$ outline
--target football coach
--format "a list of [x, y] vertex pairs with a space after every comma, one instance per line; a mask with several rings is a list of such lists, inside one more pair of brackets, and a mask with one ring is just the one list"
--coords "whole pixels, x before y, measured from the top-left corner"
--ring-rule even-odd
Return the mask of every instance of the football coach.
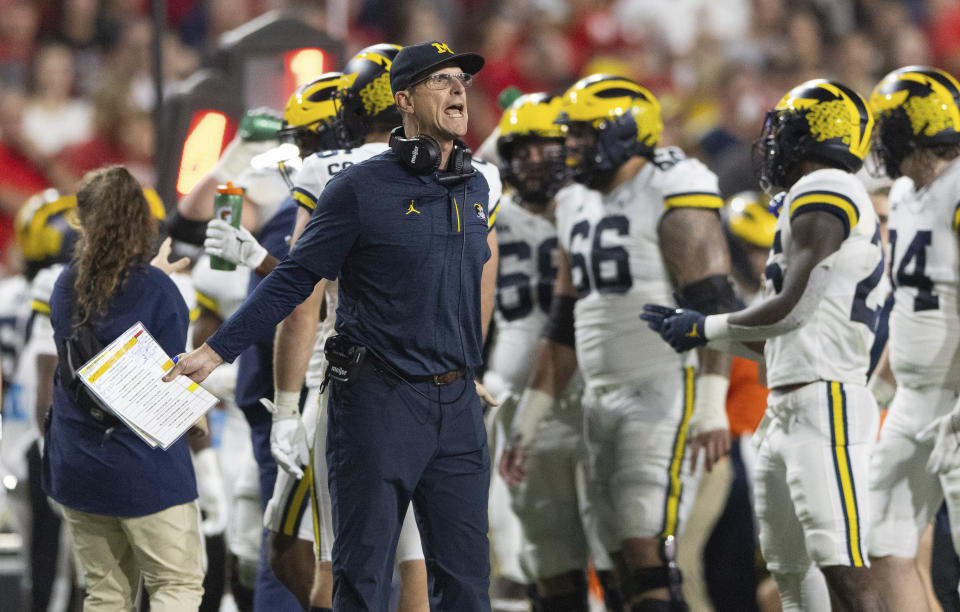
[[445, 43], [430, 41], [406, 47], [395, 56], [389, 82], [404, 123], [392, 132], [390, 149], [333, 177], [318, 198], [310, 221], [290, 253], [204, 345], [181, 357], [164, 380], [183, 374], [200, 383], [222, 361], [232, 362], [246, 346], [266, 335], [325, 279], [340, 279], [335, 339], [327, 341], [329, 388], [327, 454], [335, 540], [333, 550], [334, 610], [387, 611], [395, 549], [404, 512], [412, 499], [422, 536], [433, 595], [441, 610], [462, 612], [490, 610], [487, 517], [489, 461], [480, 394], [489, 397], [474, 381], [474, 371], [481, 363], [483, 336], [492, 310], [496, 271], [496, 235], [487, 225], [491, 210], [486, 179], [472, 168], [469, 149], [459, 140], [468, 129], [466, 89], [485, 61], [476, 53], [454, 53]]

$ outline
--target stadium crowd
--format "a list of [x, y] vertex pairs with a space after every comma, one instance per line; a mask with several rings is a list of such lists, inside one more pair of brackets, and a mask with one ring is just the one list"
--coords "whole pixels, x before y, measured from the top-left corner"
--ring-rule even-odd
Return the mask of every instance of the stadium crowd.
[[[271, 10], [343, 39], [346, 63], [299, 86], [273, 115], [284, 128], [259, 143], [238, 135], [209, 174], [179, 203], [159, 199], [150, 5], [147, 0], [0, 0], [0, 339], [3, 391], [0, 518], [21, 534], [24, 566], [17, 603], [29, 610], [119, 610], [138, 605], [160, 610], [618, 610], [960, 610], [960, 566], [948, 515], [955, 510], [960, 433], [960, 326], [956, 306], [960, 169], [960, 0], [343, 0], [166, 0], [164, 86], [175, 87], [208, 63], [223, 34]], [[176, 475], [115, 507], [82, 480], [90, 451], [66, 432], [88, 417], [61, 369], [78, 291], [76, 244], [91, 269], [94, 211], [110, 202], [95, 186], [107, 178], [137, 194], [126, 216], [192, 246], [174, 263], [166, 242], [148, 267], [141, 243], [117, 269], [96, 329], [104, 345], [148, 307], [120, 289], [150, 282], [188, 316], [169, 328], [175, 366], [222, 400], [209, 419], [177, 444]], [[204, 565], [153, 558], [124, 518], [194, 507], [203, 513], [172, 528], [202, 535], [179, 552]], [[139, 441], [93, 421], [103, 461], [119, 466], [117, 483], [167, 460], [134, 450]], [[420, 260], [412, 224], [443, 205], [451, 200], [454, 229], [433, 261]], [[377, 227], [348, 216], [376, 180], [403, 203], [401, 222]], [[89, 525], [119, 516], [133, 558], [104, 570]], [[439, 460], [471, 435], [485, 484], [464, 484], [446, 499], [449, 472], [464, 466]], [[242, 226], [211, 219], [217, 186], [230, 180], [244, 191]], [[425, 424], [478, 410], [436, 444], [393, 444], [397, 430], [416, 441]], [[413, 420], [352, 419], [347, 406], [403, 403]], [[470, 527], [488, 518], [470, 498], [489, 495], [489, 566]], [[357, 493], [361, 470], [376, 470], [387, 491]], [[822, 110], [844, 127], [828, 134], [807, 118]], [[388, 232], [391, 255], [356, 255]], [[430, 345], [413, 315], [428, 312], [437, 330]], [[384, 469], [416, 463], [404, 448], [426, 452], [422, 472]], [[900, 151], [893, 131], [904, 119], [915, 137]], [[436, 305], [419, 292], [442, 269]], [[944, 96], [939, 110], [910, 105], [927, 94]], [[330, 378], [347, 354], [360, 374]], [[352, 456], [342, 442], [371, 436]], [[429, 177], [444, 194], [423, 191]]]

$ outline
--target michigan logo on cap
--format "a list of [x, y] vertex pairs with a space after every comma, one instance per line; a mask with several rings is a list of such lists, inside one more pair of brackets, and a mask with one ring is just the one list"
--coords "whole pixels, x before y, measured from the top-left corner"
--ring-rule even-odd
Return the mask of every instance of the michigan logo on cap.
[[439, 42], [431, 43], [437, 50], [438, 54], [448, 53], [453, 55], [453, 51], [444, 43]]

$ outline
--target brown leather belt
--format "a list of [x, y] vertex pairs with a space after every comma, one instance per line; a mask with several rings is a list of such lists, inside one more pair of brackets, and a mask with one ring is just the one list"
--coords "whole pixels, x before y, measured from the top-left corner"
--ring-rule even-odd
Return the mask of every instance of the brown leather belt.
[[465, 369], [458, 369], [439, 374], [418, 376], [414, 375], [403, 375], [408, 381], [417, 383], [428, 382], [436, 386], [446, 386], [462, 378], [465, 374]]
[[418, 375], [409, 374], [390, 364], [386, 364], [379, 358], [368, 353], [367, 360], [373, 363], [376, 368], [386, 374], [398, 377], [411, 383], [422, 383], [427, 382], [439, 387], [448, 385], [459, 380], [465, 376], [466, 370], [462, 368], [438, 374]]

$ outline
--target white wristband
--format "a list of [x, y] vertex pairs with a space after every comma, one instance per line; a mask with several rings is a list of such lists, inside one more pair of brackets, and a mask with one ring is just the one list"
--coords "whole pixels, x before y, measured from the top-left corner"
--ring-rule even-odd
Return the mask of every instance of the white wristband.
[[728, 322], [729, 312], [724, 314], [710, 315], [705, 317], [704, 328], [704, 336], [708, 341], [728, 339]]
[[511, 440], [518, 441], [519, 445], [524, 447], [529, 445], [533, 438], [538, 425], [545, 414], [551, 410], [555, 400], [549, 393], [531, 388], [526, 388], [521, 396], [511, 427]]
[[288, 391], [284, 391], [276, 389], [274, 395], [274, 404], [276, 410], [273, 416], [273, 420], [293, 418], [299, 418], [299, 404], [300, 392]]
[[697, 376], [694, 409], [689, 425], [693, 436], [710, 431], [728, 428], [729, 424], [726, 412], [726, 401], [729, 384], [729, 379], [719, 374], [702, 374]]

